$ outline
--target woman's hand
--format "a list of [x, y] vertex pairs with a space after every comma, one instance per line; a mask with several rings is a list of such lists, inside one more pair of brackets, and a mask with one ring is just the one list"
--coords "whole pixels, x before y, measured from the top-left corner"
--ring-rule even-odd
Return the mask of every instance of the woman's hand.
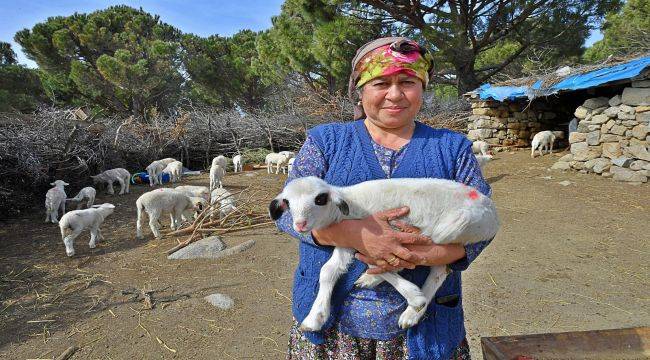
[[[411, 269], [424, 261], [422, 257], [406, 247], [408, 245], [421, 245], [432, 244], [431, 239], [419, 234], [419, 229], [406, 225], [403, 221], [393, 221], [409, 213], [408, 206], [376, 213], [363, 219], [355, 220], [345, 220], [321, 230], [315, 230], [311, 232], [319, 244], [354, 248], [367, 258], [384, 263], [386, 269], [393, 270], [403, 268]], [[397, 231], [392, 228], [391, 224], [401, 230]]]

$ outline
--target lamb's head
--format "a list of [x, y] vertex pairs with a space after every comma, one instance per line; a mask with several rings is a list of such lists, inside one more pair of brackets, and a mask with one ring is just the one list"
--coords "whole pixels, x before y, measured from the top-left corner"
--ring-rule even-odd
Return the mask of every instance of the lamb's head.
[[62, 188], [69, 185], [70, 184], [62, 180], [56, 180], [52, 183], [49, 184], [55, 187]]
[[100, 173], [100, 174], [92, 176], [91, 177], [93, 184], [97, 184], [105, 182], [105, 178], [103, 173]]
[[342, 216], [349, 214], [349, 207], [346, 201], [342, 197], [340, 192], [336, 188], [331, 186], [321, 179], [314, 177], [306, 177], [292, 180], [284, 189], [269, 205], [269, 214], [273, 220], [278, 220], [284, 211], [289, 210], [293, 219], [293, 228], [297, 231], [303, 233], [307, 233], [314, 229], [318, 229], [323, 228], [337, 221], [341, 220]]
[[113, 204], [109, 203], [104, 203], [102, 204], [92, 205], [91, 208], [98, 209], [100, 210], [107, 215], [112, 214], [115, 208], [115, 207]]

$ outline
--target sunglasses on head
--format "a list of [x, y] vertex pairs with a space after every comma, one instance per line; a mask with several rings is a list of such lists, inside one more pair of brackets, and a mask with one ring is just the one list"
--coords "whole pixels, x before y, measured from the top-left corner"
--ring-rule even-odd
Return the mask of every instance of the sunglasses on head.
[[413, 53], [411, 52], [416, 52], [420, 53], [424, 57], [428, 53], [427, 49], [419, 46], [416, 42], [407, 40], [399, 40], [394, 42], [390, 45], [390, 49], [397, 52], [404, 54]]

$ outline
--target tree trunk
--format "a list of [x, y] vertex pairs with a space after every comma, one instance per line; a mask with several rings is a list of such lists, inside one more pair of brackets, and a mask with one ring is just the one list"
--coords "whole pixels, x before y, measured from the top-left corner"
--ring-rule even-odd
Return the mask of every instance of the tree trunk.
[[475, 60], [475, 56], [471, 54], [471, 50], [469, 50], [457, 55], [455, 64], [458, 95], [460, 98], [464, 94], [477, 88], [481, 85], [474, 70]]

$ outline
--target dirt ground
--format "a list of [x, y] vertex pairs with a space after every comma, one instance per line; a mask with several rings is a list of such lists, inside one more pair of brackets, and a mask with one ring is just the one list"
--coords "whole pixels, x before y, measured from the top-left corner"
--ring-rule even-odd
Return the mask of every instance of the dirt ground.
[[[154, 239], [145, 227], [146, 241], [135, 240], [135, 199], [150, 188], [134, 185], [130, 195], [109, 197], [101, 193], [96, 202], [113, 202], [118, 211], [107, 219], [102, 229], [106, 240], [93, 250], [87, 247], [88, 233], [76, 239], [77, 256], [67, 259], [57, 225], [43, 223], [43, 209], [35, 208], [33, 214], [3, 222], [0, 227], [0, 359], [53, 359], [73, 344], [81, 347], [71, 359], [241, 359], [283, 359], [291, 320], [289, 299], [293, 269], [297, 263], [296, 241], [270, 226], [223, 237], [229, 246], [254, 238], [256, 245], [243, 253], [217, 260], [166, 260], [166, 251], [177, 243], [175, 238]], [[650, 185], [632, 186], [586, 174], [547, 171], [558, 155], [531, 160], [527, 152], [500, 153], [485, 171], [500, 212], [503, 227], [494, 241], [464, 274], [464, 304], [468, 334], [474, 360], [481, 358], [479, 337], [641, 326], [650, 324], [650, 241]], [[260, 211], [281, 188], [285, 177], [258, 171], [226, 176], [225, 187], [236, 190], [251, 185], [261, 190]], [[156, 305], [153, 310], [143, 310], [143, 305], [120, 293], [127, 288], [162, 290], [155, 296], [189, 295], [181, 300]], [[217, 292], [233, 297], [235, 306], [225, 312], [206, 303], [202, 297]], [[184, 179], [185, 184], [208, 184], [206, 175]], [[572, 182], [566, 187], [558, 183], [565, 180]]]

